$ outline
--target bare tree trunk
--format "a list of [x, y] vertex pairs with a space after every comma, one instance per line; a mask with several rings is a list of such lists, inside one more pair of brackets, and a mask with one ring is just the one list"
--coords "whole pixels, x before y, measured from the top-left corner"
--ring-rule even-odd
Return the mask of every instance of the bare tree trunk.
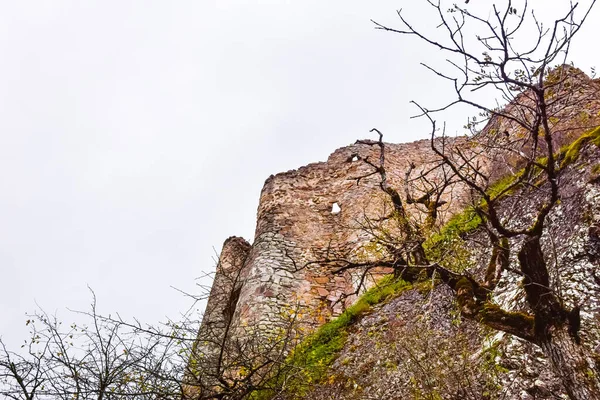
[[534, 313], [534, 342], [538, 344], [550, 361], [554, 371], [561, 380], [564, 388], [571, 400], [600, 400], [600, 384], [595, 371], [591, 369], [584, 352], [585, 348], [581, 345], [578, 334], [579, 326], [579, 309], [576, 307], [569, 312], [564, 308], [550, 288], [549, 275], [542, 248], [539, 235], [526, 238], [518, 255], [519, 262], [524, 276], [524, 288], [527, 300]]
[[547, 340], [543, 340], [539, 344], [543, 351], [550, 361], [555, 372], [560, 375], [563, 386], [571, 400], [596, 400], [600, 399], [600, 382], [598, 381], [597, 372], [592, 370], [585, 356], [584, 350], [581, 345], [576, 344], [574, 339], [568, 330], [568, 326], [565, 324], [560, 327], [553, 327]]

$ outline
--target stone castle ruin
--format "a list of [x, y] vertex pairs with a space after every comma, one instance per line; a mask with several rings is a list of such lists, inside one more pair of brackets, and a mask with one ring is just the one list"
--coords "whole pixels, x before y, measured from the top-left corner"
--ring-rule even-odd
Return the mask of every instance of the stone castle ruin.
[[[240, 237], [230, 237], [223, 245], [211, 294], [204, 317], [205, 327], [215, 321], [228, 320], [234, 328], [250, 325], [264, 330], [279, 322], [281, 310], [292, 309], [308, 310], [304, 321], [319, 325], [331, 317], [338, 315], [354, 302], [358, 293], [372, 284], [378, 275], [366, 277], [365, 286], [359, 287], [361, 277], [355, 272], [336, 273], [330, 266], [320, 264], [319, 260], [335, 257], [363, 257], [373, 237], [364, 227], [364, 219], [380, 217], [384, 211], [384, 195], [379, 185], [380, 179], [375, 175], [357, 180], [372, 171], [362, 160], [377, 160], [379, 149], [371, 143], [362, 141], [353, 145], [337, 149], [327, 160], [269, 177], [261, 192], [255, 236], [252, 246]], [[410, 164], [420, 171], [428, 168], [436, 159], [428, 139], [406, 144], [386, 144], [386, 170], [393, 185], [401, 187]], [[449, 215], [459, 204], [460, 193], [454, 190], [452, 204], [442, 210], [442, 215]], [[232, 294], [231, 298], [224, 299], [222, 294]]]
[[[351, 258], [359, 261], [374, 251], [372, 244], [373, 234], [368, 227], [387, 213], [389, 197], [380, 188], [381, 177], [372, 170], [379, 162], [380, 151], [376, 141], [363, 140], [337, 150], [324, 162], [313, 163], [298, 169], [270, 176], [266, 181], [260, 195], [255, 236], [251, 245], [243, 239], [232, 237], [225, 241], [215, 275], [215, 286], [219, 288], [224, 280], [235, 286], [234, 297], [225, 302], [218, 296], [210, 296], [204, 320], [206, 325], [218, 314], [227, 318], [234, 327], [248, 325], [264, 329], [274, 324], [282, 310], [292, 308], [310, 310], [305, 319], [318, 325], [342, 312], [355, 301], [362, 278], [355, 272], [336, 273], [330, 266], [318, 262], [330, 258]], [[403, 144], [385, 143], [385, 165], [389, 185], [408, 196], [407, 180], [430, 173], [424, 181], [441, 183], [444, 179], [439, 157], [431, 148], [429, 139]], [[567, 97], [564, 104], [556, 104], [553, 113], [560, 116], [560, 122], [553, 127], [557, 146], [570, 142], [586, 126], [593, 126], [600, 108], [599, 84], [574, 67], [564, 66], [565, 70], [580, 89]], [[481, 139], [495, 142], [485, 144], [485, 153], [472, 149], [478, 145], [465, 137], [436, 139], [436, 147], [461, 147], [464, 155], [470, 151], [474, 162], [494, 180], [510, 172], [513, 161], [502, 149], [510, 131], [510, 141], [521, 133], [512, 121], [493, 117], [482, 131]], [[465, 185], [454, 183], [441, 198], [445, 204], [439, 210], [438, 226], [469, 203], [470, 193]], [[414, 219], [424, 218], [424, 210], [414, 205], [408, 207]], [[518, 113], [518, 106], [509, 103], [504, 113]], [[524, 92], [515, 100], [516, 104], [528, 102]], [[369, 277], [365, 283], [367, 288], [377, 277]], [[421, 194], [427, 188], [420, 187]]]
[[[341, 313], [355, 302], [358, 295], [393, 270], [382, 266], [373, 270], [367, 275], [361, 269], [341, 269], [327, 261], [344, 259], [356, 263], [381, 259], [381, 249], [373, 234], [375, 229], [387, 230], [386, 215], [390, 215], [390, 195], [384, 192], [376, 166], [384, 164], [388, 183], [407, 200], [427, 192], [425, 182], [434, 186], [444, 183], [447, 178], [430, 139], [398, 144], [385, 143], [385, 162], [381, 164], [379, 142], [362, 140], [333, 152], [325, 162], [318, 162], [293, 170], [270, 176], [266, 181], [260, 195], [254, 240], [251, 244], [243, 238], [232, 236], [225, 241], [219, 259], [211, 291], [194, 351], [207, 361], [201, 368], [205, 373], [214, 367], [215, 361], [226, 346], [238, 346], [238, 354], [244, 354], [243, 345], [228, 338], [247, 340], [256, 334], [271, 333], [292, 317], [309, 332]], [[520, 131], [509, 122], [493, 117], [481, 132], [483, 140], [490, 140], [484, 152], [477, 150], [477, 143], [464, 137], [436, 139], [436, 146], [461, 149], [462, 154], [470, 154], [471, 159], [492, 181], [516, 169], [503, 141], [514, 140], [518, 145]], [[568, 69], [584, 88], [574, 93], [584, 99], [585, 103], [569, 98], [569, 103], [557, 105], [560, 118], [553, 128], [557, 145], [569, 142], [589, 126], [597, 126], [600, 118], [600, 82], [592, 80], [576, 69]], [[471, 203], [473, 194], [465, 184], [455, 181], [446, 186], [437, 204], [435, 225], [440, 226]], [[420, 226], [426, 225], [427, 205], [406, 201], [406, 206], [411, 219], [419, 221]], [[515, 106], [511, 104], [504, 109], [509, 113]], [[524, 146], [519, 151], [529, 151]]]

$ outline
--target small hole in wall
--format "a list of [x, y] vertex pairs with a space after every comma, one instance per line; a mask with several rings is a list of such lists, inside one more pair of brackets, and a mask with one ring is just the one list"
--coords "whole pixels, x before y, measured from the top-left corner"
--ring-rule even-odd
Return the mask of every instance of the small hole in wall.
[[360, 158], [357, 153], [356, 155], [355, 153], [351, 155], [346, 161], [347, 162], [355, 162], [361, 159]]
[[340, 213], [341, 212], [341, 208], [337, 202], [333, 203], [331, 213], [331, 214], [336, 215]]

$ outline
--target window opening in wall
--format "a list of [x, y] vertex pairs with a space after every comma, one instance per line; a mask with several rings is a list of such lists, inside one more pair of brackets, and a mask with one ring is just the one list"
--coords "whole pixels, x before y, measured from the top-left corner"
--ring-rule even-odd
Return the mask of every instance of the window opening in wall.
[[341, 212], [341, 208], [337, 202], [334, 202], [332, 206], [331, 213], [334, 215], [339, 214]]
[[359, 154], [352, 154], [347, 160], [347, 162], [355, 162], [359, 160], [360, 159], [358, 155]]

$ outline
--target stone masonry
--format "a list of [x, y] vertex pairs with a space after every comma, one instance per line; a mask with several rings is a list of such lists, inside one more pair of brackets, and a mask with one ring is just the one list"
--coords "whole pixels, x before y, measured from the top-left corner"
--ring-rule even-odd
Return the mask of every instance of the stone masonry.
[[[369, 256], [369, 245], [373, 237], [364, 227], [366, 220], [380, 218], [385, 212], [385, 195], [379, 186], [380, 178], [376, 175], [356, 180], [374, 170], [362, 160], [378, 162], [379, 148], [369, 141], [337, 149], [325, 162], [313, 163], [301, 168], [272, 176], [268, 178], [261, 193], [254, 241], [241, 268], [239, 279], [240, 290], [233, 322], [235, 326], [251, 326], [265, 330], [280, 321], [282, 310], [304, 310], [304, 321], [318, 325], [338, 314], [355, 301], [360, 271], [335, 274], [331, 267], [318, 262], [326, 258], [349, 257], [355, 260]], [[385, 165], [390, 183], [400, 188], [411, 163], [415, 166], [414, 172], [426, 170], [436, 159], [428, 139], [406, 144], [385, 144], [386, 160]], [[225, 242], [220, 264], [230, 257], [230, 239]], [[454, 189], [452, 207], [461, 207], [461, 194]], [[450, 215], [452, 209], [447, 207], [441, 210], [441, 216]], [[374, 282], [372, 277], [367, 281], [367, 286]], [[218, 270], [215, 282], [220, 280]]]
[[[350, 269], [341, 272], [324, 260], [341, 259], [357, 262], [381, 259], [381, 249], [373, 238], [373, 225], [379, 225], [390, 213], [389, 197], [380, 187], [381, 179], [375, 168], [379, 164], [380, 150], [376, 142], [364, 140], [336, 150], [323, 162], [313, 163], [298, 169], [270, 176], [266, 181], [260, 195], [255, 235], [252, 245], [237, 236], [225, 240], [195, 350], [211, 367], [211, 352], [228, 334], [238, 340], [262, 332], [273, 331], [288, 315], [313, 328], [340, 314], [356, 300], [356, 294], [374, 284], [381, 275], [392, 271], [379, 268], [362, 283], [362, 272]], [[454, 154], [467, 155], [488, 177], [488, 183], [519, 167], [511, 158], [515, 151], [506, 151], [509, 147], [521, 154], [530, 150], [519, 143], [526, 141], [526, 134], [508, 120], [493, 117], [475, 141], [464, 137], [436, 139], [436, 148], [444, 147], [448, 154], [452, 148], [462, 150]], [[600, 82], [592, 80], [573, 67], [563, 67], [575, 80], [579, 90], [568, 90], [569, 97], [554, 105], [551, 114], [560, 117], [551, 119], [557, 145], [569, 142], [575, 135], [592, 126], [597, 126], [600, 115]], [[447, 178], [429, 139], [400, 144], [385, 143], [385, 167], [389, 186], [395, 188], [406, 200], [411, 178], [428, 173], [426, 181], [435, 185]], [[454, 183], [443, 194], [436, 224], [440, 225], [471, 202], [471, 192], [464, 184]], [[405, 205], [412, 220], [422, 218], [424, 214], [420, 205]], [[519, 111], [517, 106], [511, 104], [503, 110], [508, 114]], [[528, 104], [527, 92], [518, 95], [521, 103]], [[482, 148], [478, 139], [489, 141]], [[425, 188], [415, 187], [417, 193]]]
[[[374, 141], [363, 140], [337, 150], [324, 162], [313, 163], [298, 169], [270, 176], [265, 183], [260, 196], [254, 242], [250, 245], [240, 238], [230, 238], [225, 242], [215, 278], [215, 286], [220, 287], [227, 267], [235, 271], [235, 296], [226, 301], [211, 294], [208, 304], [204, 324], [213, 320], [215, 312], [226, 316], [234, 329], [248, 326], [266, 331], [276, 325], [285, 311], [300, 312], [304, 321], [318, 325], [339, 314], [355, 301], [360, 271], [335, 272], [331, 265], [318, 262], [328, 258], [343, 258], [355, 261], [377, 257], [377, 248], [373, 248], [372, 233], [367, 230], [370, 222], [379, 220], [389, 212], [388, 198], [381, 189], [379, 175], [372, 172], [379, 161], [379, 148]], [[461, 147], [463, 155], [471, 151], [475, 161], [493, 179], [508, 173], [515, 166], [503, 149], [509, 139], [519, 144], [522, 133], [508, 121], [494, 117], [489, 122], [479, 137], [491, 141], [485, 145], [486, 152], [477, 152], [478, 143], [464, 137], [437, 139], [436, 147]], [[573, 67], [563, 66], [579, 88], [566, 98], [567, 105], [557, 104], [552, 113], [560, 117], [552, 122], [558, 144], [564, 142], [571, 132], [578, 132], [595, 123], [600, 105], [597, 94], [600, 84]], [[402, 193], [409, 168], [415, 176], [434, 169], [428, 179], [433, 182], [442, 180], [439, 158], [432, 150], [430, 139], [410, 143], [385, 145], [385, 167], [390, 185]], [[467, 186], [456, 184], [441, 197], [446, 204], [439, 210], [438, 225], [442, 223], [455, 212], [463, 209], [471, 197]], [[416, 219], [425, 214], [408, 205], [408, 210]], [[504, 108], [507, 114], [519, 111], [513, 103]], [[524, 92], [516, 99], [525, 105], [529, 99]], [[371, 285], [377, 276], [367, 279], [366, 286]]]

